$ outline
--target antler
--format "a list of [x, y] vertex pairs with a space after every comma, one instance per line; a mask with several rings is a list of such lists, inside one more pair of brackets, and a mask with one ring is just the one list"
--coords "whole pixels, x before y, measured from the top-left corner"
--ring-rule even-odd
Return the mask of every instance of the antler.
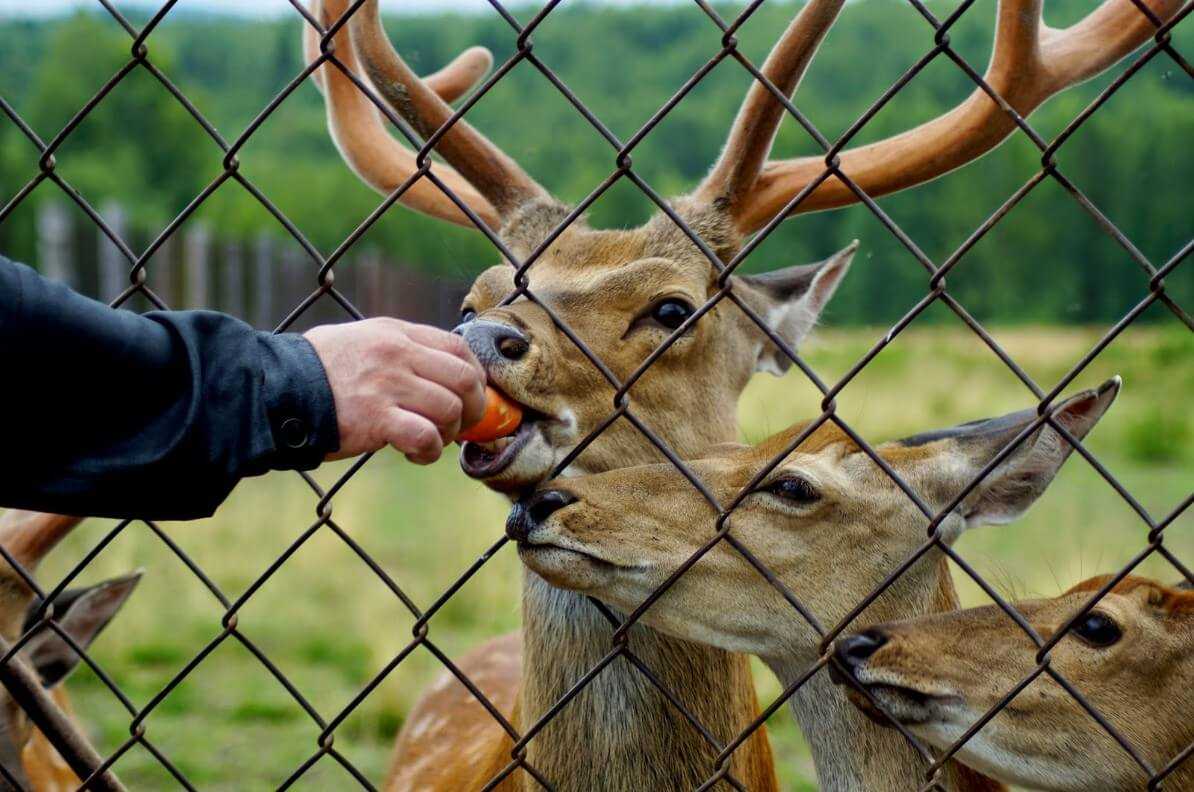
[[[369, 0], [348, 20], [347, 30], [336, 34], [337, 55], [346, 66], [365, 75], [389, 106], [426, 138], [436, 133], [454, 113], [448, 102], [472, 86], [493, 64], [487, 49], [471, 48], [438, 73], [424, 81], [414, 74], [393, 48], [382, 27], [378, 2]], [[528, 201], [549, 197], [546, 191], [525, 173], [515, 162], [469, 124], [460, 119], [436, 142], [436, 149], [455, 169], [436, 166], [436, 175], [493, 229]], [[386, 132], [377, 110], [352, 82], [332, 66], [321, 77], [327, 98], [329, 127], [345, 159], [365, 181], [383, 192], [390, 192], [417, 169], [413, 154]], [[471, 226], [471, 221], [435, 185], [420, 181], [403, 195], [403, 203], [428, 214]], [[347, 8], [346, 0], [324, 0], [322, 12], [325, 25], [334, 22]], [[307, 34], [308, 57], [312, 53], [311, 34]]]
[[33, 571], [42, 559], [75, 527], [85, 518], [20, 510], [8, 510], [0, 518], [0, 544], [28, 571]]
[[[1132, 0], [1107, 0], [1082, 20], [1066, 29], [1050, 29], [1041, 19], [1041, 0], [1000, 0], [993, 56], [983, 79], [1023, 118], [1052, 96], [1109, 68], [1155, 34], [1157, 28]], [[885, 195], [932, 180], [978, 158], [996, 147], [1015, 129], [1016, 122], [980, 87], [954, 109], [913, 129], [881, 141], [840, 152], [840, 169], [871, 198]], [[735, 170], [743, 180], [754, 170], [760, 147], [769, 148], [780, 116], [780, 104], [757, 82], [748, 94], [721, 160], [697, 193], [708, 200], [725, 195], [736, 226], [745, 234], [760, 229], [826, 169], [823, 157], [813, 156], [766, 162], [749, 188], [724, 175]], [[836, 12], [831, 1], [810, 18], [805, 36], [795, 34], [817, 1], [802, 11], [768, 58], [763, 71], [782, 91], [792, 89]], [[860, 199], [843, 181], [832, 177], [821, 182], [791, 213], [796, 214], [844, 206]], [[1163, 23], [1177, 12], [1183, 0], [1141, 0]], [[784, 61], [801, 63], [791, 73], [796, 77], [781, 84], [766, 68]], [[765, 142], [745, 135], [752, 126], [765, 130]]]
[[[697, 198], [709, 204], [721, 203], [733, 217], [742, 212], [759, 177], [784, 114], [784, 107], [763, 83], [754, 79], [729, 134], [726, 144], [716, 164], [695, 192]], [[794, 93], [825, 35], [836, 19], [845, 0], [810, 0], [790, 24], [767, 57], [761, 72], [777, 89], [789, 97]]]
[[[411, 177], [418, 169], [414, 153], [403, 146], [389, 133], [379, 111], [365, 94], [335, 64], [321, 65], [314, 74], [314, 82], [324, 95], [330, 133], [344, 160], [363, 181], [381, 193], [388, 195]], [[474, 47], [464, 52], [443, 69], [426, 79], [429, 87], [450, 101], [463, 94], [487, 72], [492, 64], [492, 55], [482, 47]], [[420, 179], [410, 186], [398, 200], [418, 212], [473, 228], [473, 222], [438, 186], [426, 179]], [[437, 162], [433, 167], [438, 179], [491, 228], [500, 225], [499, 217], [490, 202], [452, 168]], [[359, 76], [361, 72], [346, 24], [334, 37], [335, 57], [348, 69]], [[348, 6], [346, 0], [313, 0], [312, 11], [326, 27], [336, 22]], [[318, 33], [309, 25], [304, 25], [304, 52], [309, 63], [320, 55]]]
[[[378, 0], [368, 0], [350, 22], [354, 44], [368, 76], [394, 110], [399, 113], [425, 137], [434, 134], [453, 114], [452, 108], [418, 78], [393, 48], [382, 27]], [[465, 121], [459, 120], [440, 140], [436, 149], [505, 216], [526, 202], [547, 196], [546, 191], [526, 174], [514, 161]]]

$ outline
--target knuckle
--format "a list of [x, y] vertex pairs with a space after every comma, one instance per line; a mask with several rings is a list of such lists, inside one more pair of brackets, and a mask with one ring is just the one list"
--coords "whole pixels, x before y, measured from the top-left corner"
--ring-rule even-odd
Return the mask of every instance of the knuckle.
[[453, 378], [458, 392], [466, 392], [479, 389], [481, 388], [481, 380], [479, 372], [472, 366], [463, 361], [457, 361]]
[[417, 452], [424, 453], [437, 453], [442, 447], [442, 441], [438, 432], [435, 428], [425, 423], [420, 423], [412, 440], [412, 444]]
[[447, 334], [447, 349], [453, 354], [460, 356], [471, 356], [471, 350], [466, 340], [461, 335], [453, 334]]
[[442, 411], [442, 418], [445, 423], [450, 423], [458, 421], [462, 418], [463, 412], [463, 401], [455, 396], [446, 401]]

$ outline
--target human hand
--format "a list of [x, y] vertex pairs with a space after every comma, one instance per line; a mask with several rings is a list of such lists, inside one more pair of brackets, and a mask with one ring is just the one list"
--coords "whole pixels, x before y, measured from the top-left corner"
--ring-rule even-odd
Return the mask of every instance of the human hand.
[[461, 337], [435, 328], [390, 318], [377, 318], [348, 323], [319, 326], [305, 333], [325, 368], [334, 398], [341, 448], [327, 458], [340, 459], [392, 446], [417, 464], [427, 464], [439, 458], [445, 445], [453, 441], [460, 430], [478, 421], [484, 412], [485, 373]]

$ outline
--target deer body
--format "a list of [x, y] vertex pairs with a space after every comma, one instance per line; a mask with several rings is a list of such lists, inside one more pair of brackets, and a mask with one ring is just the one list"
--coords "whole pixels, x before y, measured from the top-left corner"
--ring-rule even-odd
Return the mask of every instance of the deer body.
[[[452, 120], [451, 100], [467, 91], [491, 65], [489, 53], [475, 47], [426, 80], [417, 77], [385, 37], [376, 0], [352, 6], [345, 0], [313, 0], [325, 34], [306, 28], [305, 49], [327, 107], [330, 133], [346, 162], [370, 186], [417, 211], [469, 227], [481, 223], [499, 238], [512, 260], [481, 274], [464, 303], [460, 331], [485, 368], [491, 384], [524, 407], [525, 421], [513, 437], [491, 444], [465, 443], [460, 460], [466, 474], [514, 496], [553, 476], [594, 473], [661, 460], [661, 452], [634, 425], [641, 420], [679, 456], [694, 456], [711, 445], [734, 440], [736, 398], [755, 369], [782, 373], [791, 363], [776, 338], [792, 349], [808, 333], [846, 269], [853, 247], [818, 265], [790, 268], [762, 276], [721, 278], [699, 246], [664, 212], [636, 230], [592, 230], [464, 119]], [[859, 196], [836, 177], [818, 181], [826, 166], [821, 156], [769, 161], [771, 145], [785, 110], [775, 96], [791, 96], [843, 4], [842, 0], [809, 0], [782, 35], [760, 70], [769, 84], [753, 81], [717, 162], [695, 191], [672, 202], [672, 210], [721, 262], [731, 261], [774, 218], [854, 203]], [[527, 743], [527, 759], [561, 789], [681, 789], [712, 774], [713, 747], [630, 664], [618, 659]], [[525, 585], [523, 642], [514, 664], [491, 643], [460, 668], [512, 709], [501, 709], [519, 735], [536, 725], [608, 650], [609, 625], [578, 595], [556, 592], [531, 572]], [[1156, 29], [1130, 0], [1110, 0], [1074, 28], [1058, 32], [1042, 25], [1039, 0], [1001, 0], [999, 32], [987, 79], [1024, 116], [1053, 94], [1106, 68], [1146, 40]], [[510, 737], [459, 682], [445, 676], [412, 712], [400, 736], [388, 785], [394, 789], [476, 789], [479, 766], [510, 748]], [[841, 152], [842, 168], [872, 197], [915, 186], [955, 169], [994, 148], [1016, 127], [1005, 112], [981, 90], [953, 111], [906, 134]], [[665, 686], [724, 743], [750, 723], [757, 708], [745, 658], [637, 628], [630, 636], [634, 652], [651, 657]], [[734, 775], [752, 789], [775, 789], [769, 749], [761, 729], [732, 755]], [[416, 178], [418, 158], [387, 131], [385, 116], [400, 117], [445, 160], [428, 166], [454, 199], [427, 178]], [[611, 416], [618, 388], [609, 378], [637, 378], [624, 396], [629, 415]], [[1148, 0], [1162, 20], [1176, 12], [1179, 0]], [[531, 256], [525, 288], [512, 275]], [[695, 313], [719, 293], [722, 301], [697, 320]], [[600, 359], [595, 364], [573, 341], [578, 338]]]
[[[29, 782], [29, 789], [35, 792], [72, 792], [80, 787], [81, 781], [70, 768], [42, 733], [35, 729], [31, 734], [21, 754], [21, 763]], [[49, 690], [49, 694], [57, 706], [73, 720], [75, 716], [69, 698], [63, 686], [59, 685]]]
[[[0, 691], [0, 763], [24, 788], [33, 792], [62, 792], [79, 788], [81, 781], [44, 736], [29, 721], [4, 688]], [[140, 572], [84, 588], [64, 590], [55, 600], [54, 621], [85, 650], [129, 597], [140, 577]], [[28, 572], [32, 572], [55, 545], [83, 520], [77, 517], [11, 510], [0, 516], [0, 545]], [[81, 659], [69, 644], [50, 628], [43, 628], [17, 652], [15, 662], [27, 664], [38, 674], [51, 699], [70, 721], [76, 721], [63, 681]], [[24, 578], [4, 558], [0, 558], [0, 632], [7, 642], [15, 641], [32, 626], [27, 621], [40, 607]], [[0, 775], [0, 791], [12, 788]]]
[[[1128, 576], [1109, 590], [1050, 651], [1051, 666], [1085, 696], [1159, 773], [1194, 742], [1194, 592]], [[885, 624], [838, 640], [836, 653], [846, 673], [874, 696], [900, 723], [930, 744], [946, 750], [1035, 669], [1038, 649], [1022, 629], [995, 605]], [[1005, 782], [1044, 790], [1141, 789], [1149, 775], [1060, 684], [1047, 675], [1039, 675], [1014, 697], [1005, 709], [962, 745], [959, 757]], [[1087, 579], [1055, 599], [1016, 602], [1015, 607], [1045, 640], [1090, 604], [1091, 597], [1110, 581], [1110, 575]], [[1162, 780], [1164, 789], [1194, 790], [1194, 765], [1186, 760]], [[853, 689], [849, 697], [865, 710], [872, 705]]]
[[[814, 427], [798, 425], [753, 447], [724, 447], [687, 464], [721, 503], [739, 503], [730, 516], [731, 534], [771, 572], [824, 627], [819, 630], [766, 577], [725, 541], [709, 545], [718, 510], [672, 465], [650, 465], [552, 482], [514, 506], [507, 529], [525, 563], [553, 584], [596, 597], [631, 613], [663, 586], [667, 589], [639, 614], [643, 622], [670, 634], [760, 656], [785, 684], [791, 685], [816, 668], [822, 652], [820, 632], [850, 616], [852, 608], [881, 587], [889, 573], [924, 544], [926, 518], [907, 496], [846, 433], [829, 423]], [[1050, 425], [1031, 430], [1036, 412], [1024, 412], [880, 445], [876, 452], [935, 509], [947, 509], [940, 528], [944, 541], [952, 541], [969, 526], [1007, 521], [1028, 507], [1044, 490], [1072, 449]], [[923, 764], [900, 735], [871, 723], [831, 686], [823, 669], [801, 687], [789, 703], [811, 745], [821, 787], [828, 790], [905, 790], [923, 785]], [[935, 548], [921, 555], [855, 618], [865, 624], [957, 608], [957, 599], [943, 554]], [[1051, 420], [1081, 439], [1102, 415], [1118, 392], [1118, 380], [1071, 398], [1056, 408]], [[952, 765], [945, 780], [954, 790], [991, 790], [1000, 786], [977, 774]], [[960, 495], [973, 478], [1023, 432], [1023, 440], [977, 486]], [[699, 560], [674, 579], [673, 572], [699, 553]]]

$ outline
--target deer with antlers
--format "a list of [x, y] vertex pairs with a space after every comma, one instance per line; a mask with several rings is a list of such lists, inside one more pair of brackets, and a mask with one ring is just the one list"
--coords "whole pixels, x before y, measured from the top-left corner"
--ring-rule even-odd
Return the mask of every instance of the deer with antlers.
[[[462, 447], [463, 472], [501, 492], [518, 493], [565, 467], [568, 474], [592, 473], [661, 459], [661, 452], [639, 429], [644, 425], [681, 457], [736, 437], [735, 402], [754, 370], [784, 371], [790, 360], [777, 341], [792, 349], [807, 333], [850, 263], [853, 246], [817, 265], [792, 267], [762, 276], [720, 278], [702, 248], [664, 211], [637, 229], [596, 229], [551, 196], [508, 156], [462, 118], [453, 122], [450, 101], [466, 92], [492, 64], [488, 52], [473, 47], [426, 81], [416, 77], [385, 36], [376, 2], [321, 1], [313, 9], [330, 36], [305, 27], [305, 50], [325, 99], [330, 133], [346, 163], [369, 185], [418, 212], [493, 233], [512, 259], [482, 273], [464, 303], [460, 330], [486, 368], [491, 384], [524, 406], [528, 419], [510, 441]], [[522, 633], [497, 639], [465, 656], [458, 665], [510, 724], [508, 729], [461, 683], [446, 675], [412, 711], [400, 735], [388, 784], [393, 789], [479, 789], [512, 769], [512, 733], [536, 732], [526, 747], [527, 762], [560, 789], [688, 789], [707, 777], [722, 745], [752, 722], [758, 709], [746, 658], [636, 627], [628, 645], [656, 675], [653, 681], [627, 662], [610, 665], [544, 725], [539, 722], [608, 651], [609, 622], [581, 596], [553, 588], [531, 571], [525, 576]], [[1016, 127], [1012, 113], [1026, 116], [1050, 96], [1109, 67], [1155, 34], [1156, 26], [1131, 0], [1108, 0], [1078, 24], [1060, 31], [1042, 24], [1039, 0], [1002, 0], [994, 53], [984, 79], [1008, 106], [1002, 107], [981, 89], [943, 116], [892, 138], [839, 152], [838, 166], [852, 184], [830, 175], [822, 157], [769, 160], [771, 146], [785, 111], [778, 97], [792, 95], [844, 0], [811, 0], [785, 30], [760, 71], [768, 83], [753, 82], [718, 160], [696, 190], [671, 202], [670, 209], [723, 263], [745, 251], [753, 235], [782, 217], [845, 205], [918, 185], [972, 161], [998, 145]], [[733, 756], [733, 777], [749, 789], [776, 789], [769, 747], [760, 730]], [[419, 159], [388, 132], [386, 115], [401, 118], [447, 162], [429, 161], [422, 176]], [[1179, 0], [1146, 0], [1151, 13], [1163, 21], [1175, 13]], [[610, 418], [617, 384], [633, 376], [621, 417]], [[525, 290], [516, 289], [513, 268], [533, 254]], [[667, 700], [670, 695], [698, 718], [706, 733], [690, 724]], [[517, 772], [505, 776], [503, 789], [536, 783]], [[376, 105], [361, 89], [370, 87], [381, 99]], [[702, 305], [719, 294], [721, 299], [704, 314]], [[576, 340], [601, 360], [596, 366]]]
[[[822, 631], [849, 619], [864, 624], [956, 609], [958, 602], [945, 555], [935, 547], [917, 556], [926, 539], [927, 519], [916, 503], [845, 431], [829, 421], [819, 424], [798, 424], [752, 447], [726, 444], [688, 466], [723, 509], [731, 506], [730, 533], [738, 546], [717, 539], [717, 510], [674, 464], [656, 464], [552, 481], [514, 506], [506, 528], [524, 563], [551, 584], [598, 598], [671, 635], [760, 656], [786, 686], [799, 685], [789, 703], [811, 747], [821, 790], [891, 792], [922, 787], [923, 763], [899, 733], [877, 727], [852, 707], [820, 670]], [[951, 543], [970, 527], [1013, 520], [1042, 494], [1073, 449], [1060, 433], [1029, 410], [879, 445], [877, 455], [936, 512], [958, 502], [939, 525], [941, 538]], [[1120, 385], [1114, 380], [1068, 399], [1052, 411], [1052, 420], [1081, 440], [1113, 402]], [[954, 763], [947, 767], [945, 787], [963, 792], [999, 789], [992, 781]], [[996, 466], [969, 492], [968, 484], [992, 463]], [[875, 592], [882, 592], [858, 614], [853, 610]], [[1001, 458], [1007, 445], [1022, 434], [1024, 440]], [[888, 586], [888, 575], [915, 558]]]
[[[0, 688], [0, 762], [5, 772], [0, 777], [0, 789], [21, 789], [33, 792], [64, 792], [80, 788], [81, 780], [42, 733], [36, 729], [5, 688]], [[78, 646], [85, 650], [108, 624], [132, 592], [142, 575], [138, 572], [85, 587], [64, 590], [53, 599], [53, 617], [58, 626]], [[0, 516], [0, 544], [26, 572], [33, 573], [46, 555], [81, 522], [82, 518], [14, 510]], [[62, 683], [81, 659], [62, 634], [49, 627], [43, 627], [19, 649], [13, 661], [30, 668], [75, 732], [81, 735], [82, 729], [73, 720], [73, 711]], [[0, 633], [8, 646], [14, 643], [40, 620], [41, 604], [19, 571], [0, 557]]]
[[[1003, 711], [962, 744], [957, 755], [968, 764], [1010, 784], [1060, 792], [1142, 789], [1150, 779], [1141, 764], [1055, 679], [1042, 673], [1018, 691], [1017, 687], [1036, 670], [1038, 647], [1024, 630], [995, 605], [881, 625], [837, 640], [834, 651], [843, 672], [867, 691], [869, 698], [847, 685], [847, 694], [863, 711], [873, 711], [872, 697], [907, 730], [936, 747], [947, 750], [1011, 692], [1017, 693]], [[1077, 689], [1157, 773], [1179, 762], [1163, 782], [1163, 789], [1194, 790], [1194, 763], [1180, 760], [1194, 743], [1194, 599], [1188, 581], [1175, 588], [1132, 575], [1119, 581], [1091, 607], [1090, 600], [1114, 579], [1101, 575], [1080, 583], [1057, 598], [1015, 602], [1014, 607], [1045, 641], [1083, 612], [1064, 637], [1050, 650], [1050, 667]]]

